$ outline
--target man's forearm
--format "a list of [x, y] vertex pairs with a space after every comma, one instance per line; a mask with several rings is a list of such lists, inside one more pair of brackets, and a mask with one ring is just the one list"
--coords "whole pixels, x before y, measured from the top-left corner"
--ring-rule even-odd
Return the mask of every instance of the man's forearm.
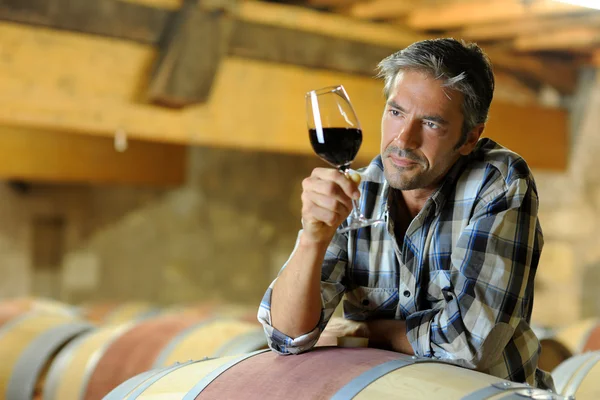
[[372, 320], [366, 321], [369, 334], [369, 346], [379, 348], [392, 350], [406, 354], [413, 355], [414, 351], [406, 335], [406, 322], [402, 320], [383, 320]]
[[322, 307], [320, 286], [321, 278], [321, 268], [327, 246], [304, 242], [300, 237], [300, 242], [294, 254], [277, 280], [273, 288], [271, 303], [271, 320], [273, 327], [290, 337], [295, 338], [309, 332], [315, 328], [319, 321]]

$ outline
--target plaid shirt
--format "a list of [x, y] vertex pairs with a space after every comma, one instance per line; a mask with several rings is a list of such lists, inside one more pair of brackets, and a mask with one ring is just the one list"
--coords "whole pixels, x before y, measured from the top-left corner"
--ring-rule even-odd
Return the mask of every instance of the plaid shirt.
[[406, 320], [408, 338], [417, 356], [441, 359], [506, 379], [550, 388], [549, 374], [536, 370], [540, 348], [539, 342], [529, 325], [533, 302], [534, 278], [543, 244], [542, 231], [537, 217], [538, 207], [537, 191], [533, 177], [525, 161], [519, 156], [488, 139], [481, 139], [472, 153], [459, 159], [410, 225], [402, 242], [398, 243], [394, 234], [393, 221], [389, 216], [388, 199], [392, 192], [384, 177], [381, 156], [375, 158], [368, 167], [361, 171], [361, 212], [368, 217], [384, 216], [387, 223], [335, 235], [329, 246], [322, 266], [321, 287], [323, 309], [320, 322], [313, 331], [293, 339], [274, 329], [271, 324], [270, 305], [272, 283], [259, 307], [258, 318], [263, 325], [272, 349], [282, 354], [303, 352], [314, 346], [344, 294], [344, 317], [351, 320], [382, 319]]

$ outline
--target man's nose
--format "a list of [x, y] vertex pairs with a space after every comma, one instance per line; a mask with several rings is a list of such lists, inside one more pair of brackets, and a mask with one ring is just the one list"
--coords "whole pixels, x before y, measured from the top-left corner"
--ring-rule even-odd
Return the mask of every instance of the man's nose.
[[405, 124], [404, 123], [397, 135], [394, 139], [395, 142], [397, 142], [400, 148], [409, 149], [414, 149], [419, 147], [420, 143], [420, 122], [412, 120], [407, 120]]

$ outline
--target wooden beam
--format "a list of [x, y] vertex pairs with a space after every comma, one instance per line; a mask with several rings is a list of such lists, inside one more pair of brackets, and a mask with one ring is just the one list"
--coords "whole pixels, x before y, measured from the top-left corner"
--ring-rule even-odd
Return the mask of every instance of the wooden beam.
[[196, 0], [188, 0], [178, 13], [173, 24], [167, 31], [159, 49], [159, 55], [149, 87], [147, 97], [153, 103], [177, 108], [207, 101], [220, 61], [227, 49], [229, 34], [232, 20], [221, 13], [212, 13], [203, 11], [199, 6]]
[[580, 27], [574, 27], [567, 29], [548, 31], [534, 35], [521, 36], [515, 39], [513, 43], [515, 50], [520, 51], [531, 51], [568, 50], [570, 51], [591, 49], [600, 43], [600, 28]]
[[[360, 22], [340, 16], [289, 6], [270, 4], [254, 1], [244, 1], [233, 11], [236, 22], [232, 35], [232, 44], [227, 51], [229, 56], [252, 57], [268, 61], [296, 64], [313, 68], [330, 68], [335, 70], [373, 76], [374, 66], [384, 57], [424, 37], [390, 25]], [[96, 0], [93, 4], [100, 4], [99, 22], [91, 25], [99, 27], [90, 32], [113, 37], [119, 35], [124, 39], [145, 43], [158, 44], [161, 33], [175, 14], [170, 10], [159, 10], [136, 4], [127, 4], [130, 9], [122, 8], [118, 0]], [[556, 62], [540, 70], [536, 61], [498, 50], [492, 60], [504, 67], [520, 72], [554, 87], [563, 93], [573, 93], [575, 69]], [[18, 0], [0, 0], [0, 19], [33, 21], [42, 19], [45, 25], [58, 28], [86, 29], [87, 24], [67, 25], [63, 22], [73, 20], [54, 13], [50, 13], [35, 0], [25, 0], [29, 5], [25, 13], [21, 12]], [[81, 2], [88, 4], [89, 0], [56, 0], [65, 3], [62, 13], [73, 18], [80, 8], [74, 6]], [[150, 15], [157, 18], [137, 18], [138, 14], [142, 16]], [[120, 21], [114, 32], [109, 30], [117, 23], [113, 21]], [[273, 41], [273, 49], [266, 42], [267, 38]], [[117, 15], [114, 10], [124, 11], [124, 16]], [[83, 9], [90, 11], [88, 6], [82, 5]], [[554, 74], [552, 70], [562, 72]], [[101, 24], [110, 20], [114, 22]]]
[[490, 58], [494, 66], [515, 72], [539, 82], [543, 82], [555, 88], [563, 94], [572, 94], [577, 84], [577, 72], [575, 67], [562, 62], [546, 60], [539, 57], [525, 56], [521, 56], [504, 51], [486, 49], [486, 53]]
[[345, 39], [373, 45], [389, 47], [389, 51], [399, 50], [417, 41], [423, 40], [428, 37], [398, 26], [357, 20], [332, 13], [325, 13], [303, 7], [297, 7], [286, 5], [268, 3], [261, 1], [245, 0], [239, 4], [235, 12], [236, 19], [257, 24], [273, 26], [332, 37]]
[[508, 73], [501, 71], [495, 71], [495, 84], [494, 100], [513, 104], [526, 105], [536, 105], [538, 102], [538, 95], [537, 90], [528, 86], [516, 77]]
[[420, 30], [448, 30], [475, 24], [481, 24], [497, 22], [508, 22], [520, 19], [526, 19], [533, 16], [543, 16], [577, 14], [583, 12], [581, 7], [559, 2], [552, 0], [535, 0], [530, 4], [520, 0], [492, 0], [483, 2], [470, 0], [472, 1], [452, 3], [442, 6], [429, 6], [416, 9], [408, 17], [405, 23], [412, 28]]
[[[490, 112], [489, 122], [483, 136], [490, 137], [506, 147], [520, 154], [532, 168], [541, 169], [566, 171], [568, 164], [568, 112], [560, 110], [535, 106], [521, 106], [497, 102], [493, 102]], [[545, 137], [544, 133], [546, 129], [552, 131], [552, 137]], [[538, 122], [544, 126], [538, 126]]]
[[593, 65], [600, 68], [600, 50], [597, 50], [593, 52], [592, 57], [592, 65]]
[[[52, 30], [0, 23], [0, 45], [9, 57], [0, 57], [0, 123], [49, 130], [78, 132], [82, 134], [112, 137], [118, 128], [124, 129], [132, 139], [290, 153], [313, 154], [306, 132], [304, 94], [309, 90], [338, 83], [344, 84], [351, 98], [364, 129], [364, 141], [359, 154], [361, 160], [372, 157], [379, 152], [380, 120], [384, 104], [381, 82], [368, 77], [273, 63], [236, 57], [226, 57], [222, 63], [208, 103], [179, 110], [170, 110], [135, 102], [139, 82], [145, 81], [156, 53], [152, 46]], [[533, 167], [562, 169], [567, 148], [554, 147], [548, 151], [539, 151], [539, 143], [563, 143], [567, 133], [566, 122], [567, 112], [563, 110], [533, 110], [497, 102], [486, 132], [501, 143], [511, 142], [511, 138], [528, 137], [536, 143], [514, 141], [513, 149], [534, 162]]]
[[554, 30], [575, 27], [600, 25], [600, 13], [587, 13], [582, 15], [577, 15], [566, 17], [543, 18], [535, 17], [530, 19], [511, 22], [507, 22], [478, 25], [469, 25], [459, 31], [449, 32], [448, 36], [455, 37], [459, 37], [471, 40], [502, 40], [524, 35], [535, 34], [542, 32], [551, 32]]
[[372, 0], [374, 1], [356, 3], [350, 6], [347, 12], [347, 14], [353, 17], [367, 19], [383, 19], [388, 20], [402, 17], [414, 10], [416, 6], [414, 1], [408, 0]]
[[181, 145], [147, 142], [136, 140], [129, 140], [127, 150], [120, 152], [115, 151], [114, 141], [110, 137], [106, 137], [61, 133], [23, 128], [0, 126], [0, 147], [2, 154], [0, 161], [0, 178], [47, 182], [73, 182], [103, 184], [117, 184], [161, 186], [176, 186], [184, 183], [186, 167], [186, 147]]
[[13, 22], [23, 23], [87, 33], [130, 40], [143, 43], [158, 43], [163, 31], [173, 14], [171, 11], [118, 0], [85, 1], [63, 0], [0, 0], [0, 19]]

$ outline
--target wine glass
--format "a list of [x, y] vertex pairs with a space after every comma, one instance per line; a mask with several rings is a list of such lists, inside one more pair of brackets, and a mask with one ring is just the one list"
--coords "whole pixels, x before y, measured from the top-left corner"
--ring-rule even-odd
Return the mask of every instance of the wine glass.
[[[343, 85], [338, 85], [310, 91], [306, 95], [306, 108], [310, 142], [316, 154], [325, 161], [335, 167], [350, 180], [350, 166], [359, 150], [362, 140], [362, 131], [360, 124]], [[384, 221], [380, 219], [367, 219], [359, 210], [359, 200], [353, 199], [353, 209], [349, 217], [347, 227], [338, 229], [339, 233], [372, 225]]]

